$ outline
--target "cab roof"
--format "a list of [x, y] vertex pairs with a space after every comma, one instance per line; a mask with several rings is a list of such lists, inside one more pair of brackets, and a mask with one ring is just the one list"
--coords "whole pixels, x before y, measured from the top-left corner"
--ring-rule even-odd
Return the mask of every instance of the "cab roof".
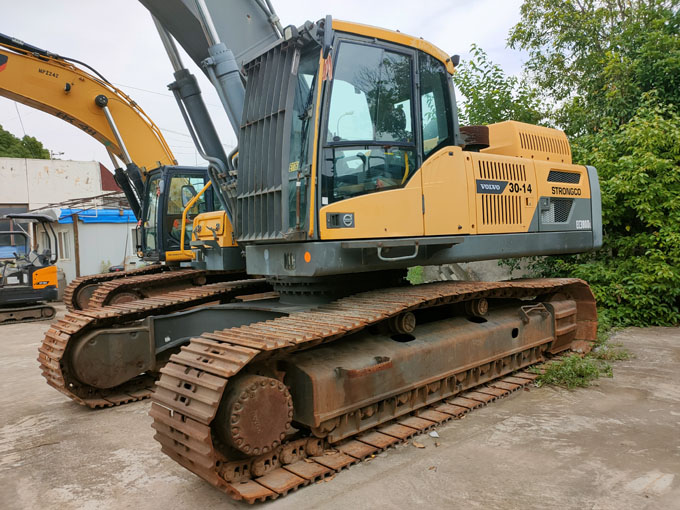
[[449, 55], [439, 48], [431, 43], [421, 38], [412, 36], [399, 32], [368, 25], [334, 19], [332, 22], [333, 29], [340, 32], [351, 33], [387, 41], [402, 45], [411, 47], [422, 51], [441, 61], [446, 67], [447, 71], [452, 75], [455, 71], [454, 66]]

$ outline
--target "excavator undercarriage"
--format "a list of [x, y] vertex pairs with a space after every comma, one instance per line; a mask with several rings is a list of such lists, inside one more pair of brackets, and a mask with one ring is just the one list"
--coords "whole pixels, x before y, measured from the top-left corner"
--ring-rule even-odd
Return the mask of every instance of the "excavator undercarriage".
[[446, 282], [371, 291], [350, 296], [312, 310], [236, 328], [202, 334], [169, 358], [169, 363], [162, 368], [151, 409], [157, 439], [167, 455], [233, 497], [251, 502], [274, 498], [348, 466], [377, 451], [506, 394], [535, 378], [532, 374], [509, 375], [567, 349], [587, 351], [596, 337], [596, 303], [587, 285], [579, 280], [545, 280], [501, 282]]

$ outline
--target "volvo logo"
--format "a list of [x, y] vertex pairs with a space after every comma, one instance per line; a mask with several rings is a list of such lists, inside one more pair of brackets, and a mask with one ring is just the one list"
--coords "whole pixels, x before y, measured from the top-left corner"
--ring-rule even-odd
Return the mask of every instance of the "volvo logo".
[[477, 188], [477, 193], [490, 194], [502, 194], [506, 187], [507, 187], [508, 181], [484, 180], [480, 180], [476, 180]]
[[349, 228], [353, 226], [354, 220], [353, 214], [349, 213], [348, 214], [344, 214], [342, 218], [343, 224], [345, 227]]

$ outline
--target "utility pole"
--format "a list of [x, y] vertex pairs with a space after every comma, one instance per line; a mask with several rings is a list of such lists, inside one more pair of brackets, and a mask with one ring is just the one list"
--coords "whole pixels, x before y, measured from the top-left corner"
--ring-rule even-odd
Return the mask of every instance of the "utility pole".
[[79, 244], [78, 221], [78, 214], [73, 212], [72, 216], [73, 222], [74, 244], [74, 253], [75, 269], [76, 277], [81, 277], [80, 268], [80, 261]]

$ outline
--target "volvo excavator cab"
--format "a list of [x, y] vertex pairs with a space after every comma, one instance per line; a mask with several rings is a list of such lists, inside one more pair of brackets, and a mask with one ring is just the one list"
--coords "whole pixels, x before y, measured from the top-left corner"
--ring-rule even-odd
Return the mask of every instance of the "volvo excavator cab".
[[[47, 245], [32, 251], [30, 235], [25, 231], [0, 231], [0, 252], [4, 258], [0, 262], [0, 324], [18, 321], [47, 320], [53, 318], [56, 312], [54, 308], [46, 303], [57, 299], [57, 269], [55, 264], [58, 256], [57, 239], [51, 224], [57, 220], [56, 215], [50, 212], [44, 213], [18, 213], [6, 215], [6, 219], [35, 223], [41, 226]], [[11, 252], [11, 258], [6, 257]]]

